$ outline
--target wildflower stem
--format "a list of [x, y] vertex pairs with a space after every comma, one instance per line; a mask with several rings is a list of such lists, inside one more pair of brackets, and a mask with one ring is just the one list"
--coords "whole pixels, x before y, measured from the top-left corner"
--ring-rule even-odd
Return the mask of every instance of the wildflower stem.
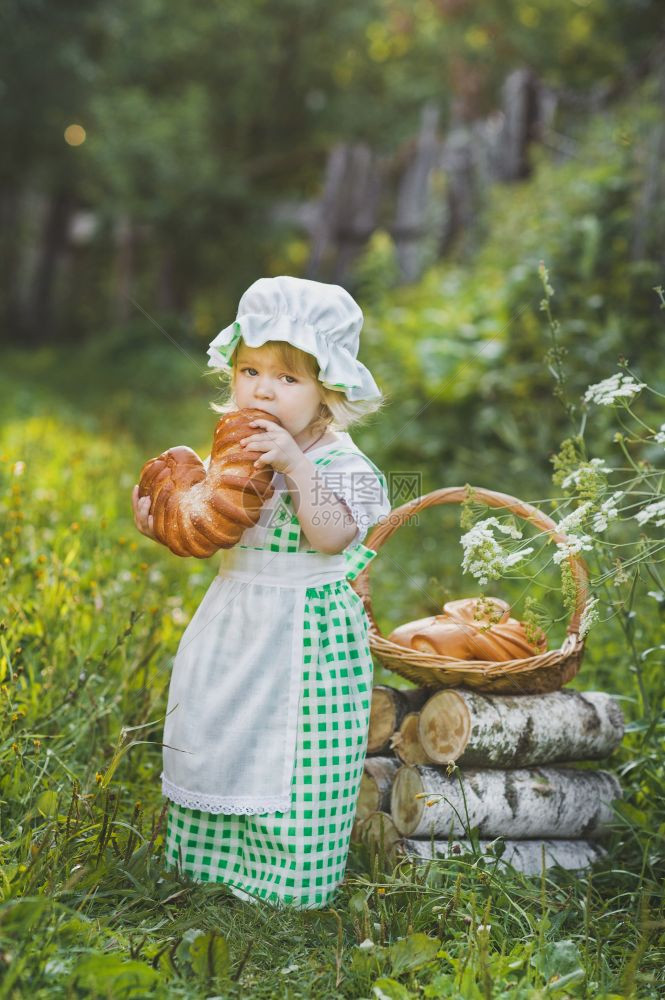
[[651, 711], [644, 683], [643, 675], [639, 656], [638, 656], [634, 641], [634, 629], [632, 624], [634, 616], [632, 609], [636, 584], [639, 577], [639, 565], [635, 571], [629, 597], [629, 608], [625, 615], [625, 621], [620, 618], [626, 639], [631, 650], [637, 683], [641, 698], [643, 714], [648, 721], [651, 721]]
[[659, 587], [665, 591], [665, 585], [660, 577], [660, 576], [654, 566], [650, 562], [645, 562], [645, 567], [647, 571], [651, 576]]
[[556, 384], [554, 391], [555, 397], [559, 399], [570, 421], [573, 425], [576, 407], [566, 399], [564, 388], [566, 381], [562, 360], [566, 350], [558, 344], [557, 339], [559, 324], [553, 317], [550, 305], [550, 298], [554, 295], [554, 290], [550, 284], [548, 271], [544, 264], [544, 261], [540, 261], [538, 271], [544, 291], [545, 296], [541, 301], [541, 310], [545, 312], [553, 346], [546, 354], [545, 360]]
[[635, 463], [626, 448], [624, 442], [623, 435], [617, 438], [618, 443], [626, 458], [630, 465], [638, 476], [641, 476], [641, 471]]
[[[665, 399], [665, 395], [652, 388], [652, 387], [647, 385], [646, 387], [648, 391], [653, 393], [661, 398]], [[636, 381], [639, 381], [639, 377], [632, 372], [626, 364], [625, 369]]]
[[633, 419], [648, 431], [650, 435], [654, 435], [657, 432], [651, 428], [633, 412], [628, 402], [625, 407], [630, 414]]

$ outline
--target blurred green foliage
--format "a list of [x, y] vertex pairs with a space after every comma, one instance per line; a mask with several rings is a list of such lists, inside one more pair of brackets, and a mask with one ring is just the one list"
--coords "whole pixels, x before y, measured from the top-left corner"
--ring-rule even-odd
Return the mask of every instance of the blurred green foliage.
[[[369, 0], [361, 5], [342, 0], [334, 5], [317, 0], [235, 0], [192, 8], [177, 0], [123, 0], [112, 5], [67, 0], [54, 6], [41, 0], [9, 0], [3, 7], [0, 52], [3, 70], [0, 127], [9, 140], [0, 151], [4, 227], [0, 247], [6, 285], [0, 297], [0, 321], [9, 339], [77, 341], [104, 335], [119, 299], [124, 302], [123, 265], [131, 268], [131, 295], [152, 313], [203, 338], [211, 334], [217, 316], [231, 311], [245, 287], [259, 274], [291, 270], [295, 261], [282, 251], [290, 236], [297, 245], [300, 232], [270, 216], [276, 201], [318, 198], [328, 153], [336, 142], [362, 140], [379, 152], [393, 152], [415, 135], [424, 102], [433, 101], [440, 111], [443, 131], [452, 120], [474, 121], [497, 109], [500, 86], [515, 65], [529, 66], [545, 83], [569, 93], [624, 91], [649, 70], [662, 30], [659, 0], [548, 0], [534, 4], [528, 0]], [[61, 229], [72, 206], [93, 212], [96, 228], [90, 243], [67, 247], [65, 267], [53, 260], [65, 253]], [[132, 228], [131, 260], [120, 263], [119, 234], [125, 225]], [[85, 129], [87, 140], [75, 147], [64, 142], [64, 130], [73, 123]], [[565, 113], [555, 126], [565, 133], [571, 125]]]

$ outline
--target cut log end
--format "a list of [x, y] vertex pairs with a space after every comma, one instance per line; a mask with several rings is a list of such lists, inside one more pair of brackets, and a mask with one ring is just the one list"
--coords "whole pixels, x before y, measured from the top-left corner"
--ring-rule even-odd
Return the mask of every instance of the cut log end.
[[362, 843], [370, 846], [376, 850], [383, 850], [388, 860], [396, 860], [396, 846], [400, 840], [400, 836], [391, 818], [386, 812], [376, 811], [360, 821], [355, 822], [352, 832], [352, 841]]
[[362, 776], [357, 800], [356, 811], [356, 821], [364, 820], [371, 813], [379, 809], [380, 799], [379, 789], [375, 780], [370, 775], [365, 772]]
[[393, 777], [400, 765], [396, 759], [387, 757], [366, 758], [356, 806], [356, 821], [362, 820], [375, 811], [388, 811], [390, 807], [390, 796]]
[[367, 753], [379, 753], [387, 749], [390, 739], [398, 724], [397, 722], [399, 710], [399, 696], [395, 690], [387, 686], [375, 685], [372, 691]]
[[391, 738], [399, 727], [406, 713], [419, 710], [431, 693], [431, 689], [423, 688], [398, 689], [387, 685], [374, 685], [372, 692], [372, 699], [369, 726], [367, 754], [383, 754], [388, 751]]
[[427, 757], [436, 763], [445, 764], [455, 761], [461, 756], [469, 741], [471, 730], [471, 716], [464, 698], [454, 690], [444, 690], [434, 694], [421, 709], [418, 729], [420, 742]]
[[425, 751], [420, 741], [419, 732], [419, 712], [409, 712], [403, 719], [398, 732], [394, 734], [391, 745], [396, 755], [403, 764], [421, 764], [432, 763], [431, 759]]
[[402, 835], [408, 836], [419, 828], [426, 807], [423, 780], [417, 769], [413, 766], [405, 765], [398, 770], [393, 781], [391, 797], [391, 814], [397, 828]]

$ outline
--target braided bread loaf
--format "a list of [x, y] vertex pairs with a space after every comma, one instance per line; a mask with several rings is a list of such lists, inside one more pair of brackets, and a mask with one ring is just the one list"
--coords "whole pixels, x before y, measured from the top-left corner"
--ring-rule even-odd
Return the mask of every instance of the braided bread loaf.
[[420, 651], [453, 657], [459, 659], [494, 661], [498, 662], [527, 657], [543, 652], [547, 649], [547, 639], [542, 630], [537, 630], [535, 642], [531, 644], [526, 636], [523, 623], [510, 616], [510, 606], [498, 597], [462, 599], [445, 603], [443, 608], [444, 614], [416, 620], [401, 625], [390, 634], [389, 641]]
[[206, 558], [221, 548], [231, 548], [237, 543], [245, 529], [256, 525], [263, 504], [274, 493], [270, 484], [274, 471], [268, 466], [256, 470], [252, 464], [261, 454], [243, 448], [237, 443], [255, 430], [249, 426], [251, 420], [260, 417], [281, 424], [277, 418], [257, 408], [246, 408], [222, 415], [215, 428], [208, 472], [199, 457], [190, 447], [180, 446], [169, 449], [143, 466], [139, 483], [139, 497], [150, 496], [154, 536], [176, 555]]

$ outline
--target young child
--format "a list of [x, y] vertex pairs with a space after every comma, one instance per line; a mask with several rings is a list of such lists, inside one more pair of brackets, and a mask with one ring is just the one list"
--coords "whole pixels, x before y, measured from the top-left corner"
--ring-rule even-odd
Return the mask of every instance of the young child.
[[[236, 319], [210, 343], [209, 366], [226, 372], [231, 384], [231, 400], [217, 412], [256, 407], [278, 418], [282, 426], [259, 418], [242, 445], [261, 454], [255, 465], [273, 467], [273, 496], [264, 504], [258, 524], [245, 530], [236, 546], [221, 552], [220, 569], [180, 641], [172, 672], [164, 731], [162, 789], [169, 801], [165, 862], [202, 882], [224, 882], [241, 898], [300, 909], [326, 907], [343, 877], [367, 744], [373, 670], [365, 608], [350, 583], [377, 553], [361, 543], [370, 527], [391, 512], [384, 474], [360, 451], [344, 428], [381, 407], [384, 398], [367, 368], [357, 360], [362, 313], [354, 299], [340, 286], [283, 276], [256, 281], [241, 298]], [[139, 502], [135, 486], [133, 500], [137, 528], [153, 538], [148, 497]]]

